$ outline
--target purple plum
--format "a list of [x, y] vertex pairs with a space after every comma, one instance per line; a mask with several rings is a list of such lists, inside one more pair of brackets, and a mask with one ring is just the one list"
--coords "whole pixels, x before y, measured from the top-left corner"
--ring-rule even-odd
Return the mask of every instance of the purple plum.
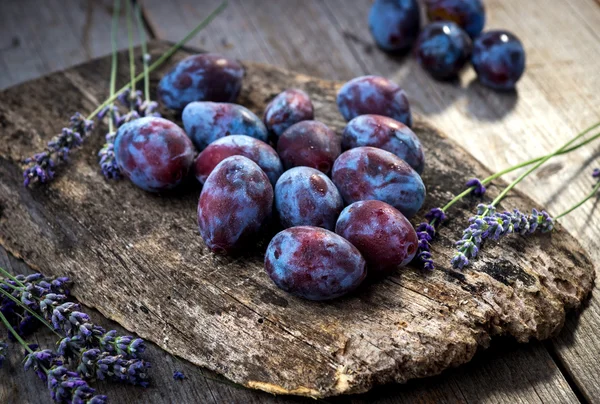
[[286, 170], [298, 166], [305, 166], [315, 168], [325, 173], [329, 173], [334, 162], [341, 152], [341, 141], [334, 131], [321, 122], [312, 120], [307, 120], [294, 124], [283, 133], [278, 140], [277, 151]]
[[439, 21], [427, 25], [421, 32], [418, 38], [415, 48], [415, 55], [420, 66], [435, 78], [441, 80], [455, 78], [469, 60], [472, 52], [472, 42], [468, 34], [459, 27], [456, 23], [448, 21]]
[[366, 260], [370, 275], [379, 276], [389, 274], [393, 269], [407, 265], [414, 257], [417, 251], [418, 243], [416, 232], [411, 224], [402, 213], [387, 203], [375, 200], [354, 202], [342, 211], [335, 228], [336, 233], [345, 238], [357, 248]]
[[266, 143], [254, 138], [243, 135], [231, 135], [216, 140], [206, 147], [198, 156], [195, 161], [194, 168], [196, 177], [201, 184], [204, 184], [206, 180], [215, 167], [222, 161], [227, 158], [236, 155], [240, 155], [248, 158], [255, 162], [265, 172], [273, 187], [283, 172], [283, 167], [278, 155], [274, 149]]
[[350, 243], [338, 235], [328, 230], [310, 226], [300, 226], [283, 230], [272, 239], [266, 251], [264, 264], [266, 272], [278, 287], [296, 296], [311, 300], [326, 300], [339, 297], [350, 292], [360, 285], [366, 276], [365, 262], [359, 251]]
[[332, 231], [335, 227], [336, 220], [344, 206], [339, 192], [331, 180], [323, 173], [313, 168], [307, 167], [295, 167], [285, 172], [279, 179], [275, 187], [275, 207], [278, 213], [281, 223], [285, 228], [304, 225], [322, 227]]
[[157, 117], [144, 117], [126, 123], [119, 128], [114, 143], [114, 151], [117, 164], [123, 175], [128, 178], [137, 186], [147, 191], [158, 192], [174, 188], [187, 176], [193, 163], [195, 151], [192, 143], [183, 130], [171, 121]]
[[497, 90], [512, 90], [524, 72], [526, 56], [525, 51], [521, 42], [516, 36], [507, 31], [499, 30], [483, 32], [479, 37], [475, 39], [473, 53], [471, 61], [476, 72], [479, 80], [484, 85]]
[[276, 96], [266, 107], [263, 120], [268, 130], [278, 137], [287, 129], [294, 124], [306, 120], [311, 120], [315, 117], [312, 103], [308, 95], [304, 91], [297, 89], [288, 89]]
[[426, 191], [422, 180], [418, 173], [409, 166], [406, 162], [390, 152], [381, 149], [370, 147], [359, 147], [343, 152], [335, 162], [332, 173], [332, 178], [344, 200], [348, 204], [365, 200], [379, 200], [390, 204], [409, 218], [415, 215], [422, 205], [425, 199]]
[[220, 253], [232, 253], [238, 251], [261, 230], [271, 215], [273, 203], [273, 189], [266, 174], [256, 163], [244, 156], [231, 156], [219, 163], [208, 177], [201, 192], [198, 204], [198, 224], [200, 233], [206, 244], [212, 251]]
[[376, 0], [371, 7], [369, 15], [369, 27], [375, 41], [379, 47], [387, 51], [401, 51], [410, 48], [417, 37], [420, 27], [420, 9], [417, 0]]
[[260, 140], [264, 142], [268, 141], [268, 133], [266, 128], [262, 121], [252, 112], [248, 109], [240, 105], [228, 103], [202, 102], [192, 102], [187, 105], [183, 111], [182, 116], [183, 124], [186, 132], [198, 149], [201, 151], [214, 141], [220, 138], [230, 135], [246, 135]]
[[451, 21], [457, 24], [467, 32], [467, 34], [474, 38], [483, 30], [485, 23], [485, 9], [482, 0], [425, 0], [427, 16], [430, 21]]
[[376, 147], [391, 152], [405, 161], [421, 175], [425, 165], [425, 159], [423, 149], [420, 141], [411, 129], [402, 123], [386, 116], [366, 114], [368, 115], [361, 115], [351, 120], [346, 126], [342, 135], [342, 146], [344, 150], [365, 146], [369, 146]]
[[408, 126], [412, 126], [412, 117], [408, 99], [404, 90], [394, 83], [384, 77], [374, 76], [362, 76], [353, 79], [345, 83], [340, 89], [337, 95], [337, 104], [340, 111], [344, 118], [348, 121], [360, 115], [369, 114], [373, 114], [387, 116], [403, 123]]
[[182, 60], [163, 76], [158, 85], [158, 98], [165, 107], [181, 111], [189, 102], [198, 101], [235, 102], [241, 90], [244, 73], [244, 68], [238, 61], [216, 54], [207, 53], [190, 56]]

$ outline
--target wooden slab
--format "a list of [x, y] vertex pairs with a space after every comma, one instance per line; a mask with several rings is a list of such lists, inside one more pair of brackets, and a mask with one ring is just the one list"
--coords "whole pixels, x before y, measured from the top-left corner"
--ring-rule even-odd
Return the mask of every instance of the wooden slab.
[[[352, 296], [323, 304], [296, 299], [276, 288], [262, 270], [263, 241], [254, 253], [235, 258], [216, 256], [207, 251], [196, 229], [195, 210], [199, 188], [191, 181], [183, 190], [159, 196], [147, 194], [126, 182], [107, 182], [100, 176], [95, 156], [104, 138], [100, 129], [73, 158], [71, 164], [50, 187], [22, 188], [19, 159], [38, 149], [64, 125], [70, 111], [88, 111], [105, 96], [109, 65], [106, 58], [14, 88], [0, 94], [0, 244], [46, 274], [67, 274], [75, 280], [74, 294], [79, 300], [168, 351], [216, 371], [241, 384], [266, 391], [319, 397], [365, 391], [376, 384], [428, 376], [470, 360], [479, 346], [487, 347], [493, 335], [508, 334], [523, 342], [533, 337], [543, 339], [557, 333], [565, 320], [565, 309], [578, 307], [593, 285], [594, 272], [590, 259], [573, 237], [560, 228], [554, 234], [526, 239], [515, 236], [498, 245], [490, 243], [484, 248], [484, 257], [463, 273], [449, 270], [452, 245], [478, 201], [471, 198], [452, 211], [452, 217], [433, 247], [439, 270], [428, 274], [416, 269], [403, 269], [381, 283], [367, 285]], [[424, 210], [440, 205], [461, 190], [467, 178], [488, 174], [475, 159], [418, 117], [415, 129], [423, 141], [429, 161], [424, 176], [429, 195]], [[247, 74], [240, 102], [259, 114], [272, 96], [290, 86], [303, 88], [312, 96], [319, 119], [339, 130], [344, 124], [333, 102], [339, 83], [325, 81], [260, 64], [246, 63]], [[532, 201], [515, 193], [504, 206], [531, 209]], [[164, 44], [154, 44], [151, 52], [156, 55], [165, 49]], [[126, 79], [126, 63], [122, 58], [120, 79]], [[497, 194], [497, 187], [491, 187], [488, 198]], [[174, 59], [188, 55], [181, 51]]]

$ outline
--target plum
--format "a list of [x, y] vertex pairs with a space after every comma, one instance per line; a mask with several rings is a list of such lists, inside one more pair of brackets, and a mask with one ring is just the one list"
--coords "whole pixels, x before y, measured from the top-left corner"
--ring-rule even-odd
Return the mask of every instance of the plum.
[[266, 272], [278, 287], [296, 296], [311, 300], [328, 300], [344, 295], [358, 287], [366, 276], [365, 262], [359, 251], [349, 242], [335, 233], [325, 229], [309, 226], [298, 226], [281, 231], [272, 239], [266, 251], [264, 264]]
[[163, 76], [158, 85], [157, 91], [160, 102], [167, 107], [176, 110], [182, 110], [188, 103], [196, 101], [235, 102], [241, 90], [244, 73], [244, 68], [238, 61], [216, 54], [208, 53], [190, 56], [182, 60]]
[[404, 90], [394, 83], [384, 77], [374, 76], [362, 76], [353, 79], [345, 83], [340, 89], [337, 95], [337, 104], [340, 111], [344, 118], [348, 121], [360, 115], [369, 114], [376, 114], [390, 117], [403, 123], [408, 126], [412, 126], [412, 117], [408, 99]]
[[479, 81], [486, 86], [498, 90], [512, 90], [524, 72], [526, 56], [525, 51], [521, 42], [515, 35], [507, 31], [502, 30], [486, 31], [475, 39], [472, 57], [471, 61], [476, 72]]
[[249, 136], [260, 140], [264, 142], [268, 141], [268, 133], [266, 128], [262, 121], [252, 112], [248, 109], [240, 105], [228, 103], [202, 102], [192, 102], [187, 105], [183, 111], [182, 118], [185, 131], [199, 150], [201, 151], [214, 141], [220, 138], [233, 134]]
[[341, 152], [341, 141], [334, 131], [321, 122], [312, 120], [307, 120], [295, 124], [290, 127], [280, 136], [277, 146], [277, 151], [286, 170], [298, 166], [305, 166], [315, 168], [325, 173], [329, 173], [334, 162]]
[[308, 95], [304, 91], [297, 89], [288, 89], [277, 95], [266, 107], [263, 120], [268, 130], [278, 138], [284, 131], [294, 124], [306, 120], [311, 120], [315, 117], [312, 103]]
[[467, 32], [473, 38], [480, 34], [485, 24], [485, 9], [482, 0], [425, 0], [426, 12], [430, 21], [451, 21], [457, 24]]
[[275, 187], [275, 207], [278, 213], [281, 223], [285, 227], [299, 226], [304, 225], [322, 227], [330, 230], [334, 229], [337, 218], [344, 206], [339, 192], [331, 180], [323, 173], [313, 168], [307, 167], [295, 167], [285, 172], [279, 179]]
[[364, 200], [378, 200], [388, 203], [400, 211], [408, 218], [414, 216], [424, 202], [426, 193], [424, 184], [418, 173], [409, 166], [406, 162], [390, 152], [381, 149], [370, 147], [359, 147], [343, 152], [335, 162], [332, 173], [332, 178], [346, 204]]
[[376, 0], [371, 7], [369, 15], [369, 27], [376, 43], [379, 47], [387, 51], [401, 51], [410, 48], [417, 37], [420, 27], [420, 9], [417, 0]]
[[460, 71], [469, 60], [472, 52], [472, 43], [468, 34], [459, 27], [456, 23], [448, 21], [439, 21], [428, 25], [420, 32], [415, 49], [415, 55], [420, 66], [435, 78], [442, 80], [455, 78]]
[[405, 161], [421, 175], [425, 165], [425, 159], [423, 149], [420, 141], [411, 129], [402, 123], [388, 117], [377, 115], [368, 114], [358, 116], [350, 121], [346, 126], [342, 135], [342, 146], [344, 150], [365, 146], [369, 146], [376, 147], [391, 152]]
[[254, 236], [261, 230], [270, 217], [273, 204], [273, 189], [266, 174], [256, 163], [244, 156], [231, 156], [219, 163], [208, 177], [201, 192], [197, 209], [199, 231], [206, 244], [212, 251], [220, 253], [232, 253], [238, 251]]
[[210, 144], [199, 154], [194, 163], [195, 175], [200, 183], [204, 184], [209, 175], [218, 164], [226, 158], [236, 155], [240, 155], [248, 158], [255, 162], [267, 175], [273, 187], [283, 172], [282, 164], [275, 150], [266, 143], [254, 138], [243, 135], [232, 135], [218, 139]]
[[394, 269], [408, 264], [414, 257], [417, 251], [418, 243], [416, 232], [411, 224], [402, 213], [387, 203], [375, 200], [356, 202], [346, 207], [341, 213], [336, 225], [335, 231], [355, 246], [366, 260], [370, 276], [377, 276], [386, 275]]
[[126, 123], [119, 128], [114, 143], [115, 160], [122, 174], [129, 179], [137, 186], [147, 191], [158, 192], [174, 188], [186, 177], [189, 172], [193, 162], [195, 151], [192, 143], [183, 130], [171, 121], [157, 117], [144, 117]]

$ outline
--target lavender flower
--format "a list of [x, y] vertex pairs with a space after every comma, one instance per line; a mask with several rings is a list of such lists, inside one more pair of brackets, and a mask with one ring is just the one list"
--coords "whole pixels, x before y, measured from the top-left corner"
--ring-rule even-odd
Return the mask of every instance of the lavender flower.
[[131, 336], [118, 336], [114, 341], [114, 345], [116, 349], [116, 353], [124, 357], [131, 358], [136, 358], [145, 351], [145, 344], [143, 340], [139, 338], [135, 338]]
[[177, 370], [173, 372], [173, 379], [176, 380], [181, 380], [185, 379], [185, 376], [183, 372]]
[[600, 178], [600, 168], [596, 168], [593, 170], [592, 177], [595, 178]]
[[25, 167], [23, 174], [24, 182], [24, 186], [28, 186], [33, 181], [37, 181], [41, 183], [46, 183], [52, 180], [55, 175], [55, 169], [58, 163], [67, 161], [70, 152], [81, 145], [85, 139], [93, 129], [93, 121], [85, 119], [81, 114], [77, 112], [70, 119], [70, 126], [63, 128], [61, 133], [50, 140], [43, 152], [37, 153], [30, 157], [23, 160]]
[[434, 220], [436, 220], [439, 224], [447, 219], [447, 217], [444, 212], [441, 208], [432, 208], [425, 216], [425, 218], [430, 222]]
[[80, 307], [78, 304], [70, 302], [66, 302], [55, 308], [52, 313], [51, 318], [52, 324], [56, 330], [62, 331], [65, 335], [70, 336], [76, 335], [79, 332], [84, 338], [92, 332], [85, 326], [90, 320], [88, 315], [79, 311]]
[[79, 357], [80, 353], [85, 347], [85, 340], [79, 335], [74, 335], [76, 336], [62, 338], [57, 344], [57, 353], [62, 356], [67, 360], [71, 359], [75, 359]]
[[0, 368], [2, 368], [3, 364], [6, 359], [7, 352], [8, 348], [8, 346], [4, 341], [0, 341]]
[[484, 195], [486, 191], [486, 187], [482, 184], [480, 180], [476, 178], [473, 178], [468, 181], [467, 180], [466, 187], [468, 188], [475, 187], [472, 192], [474, 196], [478, 196], [480, 197]]
[[509, 234], [515, 233], [523, 235], [531, 234], [537, 231], [544, 233], [552, 230], [554, 226], [554, 220], [549, 216], [547, 212], [533, 209], [530, 216], [522, 213], [516, 209], [511, 212], [505, 212], [501, 213], [497, 212], [494, 206], [481, 204], [477, 208], [477, 215], [469, 219], [470, 224], [468, 228], [463, 231], [463, 238], [456, 243], [458, 249], [451, 261], [454, 268], [462, 269], [470, 263], [469, 259], [476, 257], [484, 240], [489, 238], [497, 240]]
[[418, 241], [418, 251], [416, 257], [423, 265], [424, 269], [431, 270], [435, 268], [434, 264], [430, 250], [430, 244], [434, 237], [436, 232], [435, 228], [428, 223], [425, 222], [418, 225], [416, 229]]
[[72, 372], [62, 366], [56, 366], [48, 371], [48, 387], [51, 392], [52, 398], [56, 403], [83, 404], [105, 404], [107, 401], [107, 397], [102, 395], [94, 395], [95, 390], [88, 385], [86, 381], [82, 379], [78, 373]]
[[147, 370], [150, 366], [150, 364], [140, 359], [126, 359], [119, 355], [113, 356], [106, 352], [102, 352], [98, 349], [89, 349], [81, 353], [81, 359], [77, 371], [86, 378], [96, 378], [100, 380], [106, 380], [117, 381], [139, 386], [148, 387], [147, 374]]
[[24, 360], [24, 370], [26, 371], [32, 368], [41, 380], [45, 381], [47, 380], [46, 371], [56, 364], [62, 364], [57, 358], [57, 357], [52, 351], [48, 349], [42, 350], [37, 349], [37, 345], [30, 345], [31, 349], [36, 349], [27, 354]]
[[116, 132], [106, 134], [106, 142], [98, 153], [99, 158], [100, 156], [100, 161], [99, 161], [103, 175], [108, 179], [121, 179], [121, 173], [116, 161], [114, 150], [114, 141], [116, 136]]

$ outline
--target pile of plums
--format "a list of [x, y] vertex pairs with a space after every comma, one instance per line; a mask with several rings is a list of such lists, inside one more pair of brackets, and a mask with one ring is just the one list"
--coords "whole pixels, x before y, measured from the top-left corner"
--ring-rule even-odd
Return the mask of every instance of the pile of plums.
[[371, 32], [378, 46], [387, 51], [405, 51], [414, 46], [414, 53], [419, 64], [436, 79], [442, 80], [455, 78], [462, 68], [470, 61], [476, 71], [479, 81], [484, 85], [497, 90], [509, 90], [513, 89], [525, 70], [525, 52], [521, 42], [516, 36], [506, 30], [493, 30], [482, 33], [485, 22], [485, 10], [482, 0], [424, 0], [425, 10], [430, 23], [421, 30], [419, 4], [417, 0], [376, 0], [371, 9], [369, 16], [369, 24]]
[[373, 76], [357, 77], [340, 87], [337, 99], [339, 110], [348, 123], [340, 136], [325, 124], [315, 120], [313, 106], [308, 94], [298, 89], [288, 89], [274, 97], [267, 106], [262, 120], [247, 108], [233, 103], [241, 90], [244, 68], [237, 62], [216, 54], [201, 54], [185, 58], [161, 79], [158, 88], [158, 98], [165, 107], [180, 111], [184, 129], [166, 119], [154, 117], [139, 118], [120, 127], [115, 140], [115, 157], [122, 174], [144, 190], [158, 192], [174, 188], [192, 171], [202, 187], [197, 210], [199, 231], [207, 246], [217, 253], [234, 253], [252, 246], [269, 224], [277, 223], [285, 229], [272, 238], [265, 255], [264, 268], [277, 286], [294, 295], [313, 300], [331, 299], [345, 294], [356, 288], [367, 276], [380, 277], [410, 262], [415, 256], [418, 245], [417, 236], [409, 220], [420, 208], [425, 198], [425, 187], [420, 176], [425, 164], [421, 142], [410, 128], [412, 120], [408, 99], [403, 90], [385, 78]]

